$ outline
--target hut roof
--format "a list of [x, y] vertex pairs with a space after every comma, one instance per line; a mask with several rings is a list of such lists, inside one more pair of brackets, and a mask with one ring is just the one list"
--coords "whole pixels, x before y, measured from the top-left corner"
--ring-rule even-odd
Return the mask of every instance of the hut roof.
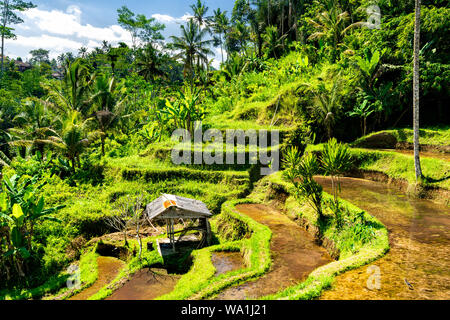
[[185, 218], [189, 219], [204, 218], [208, 218], [212, 216], [206, 205], [202, 202], [194, 199], [190, 199], [181, 197], [175, 195], [163, 194], [163, 195], [151, 203], [147, 205], [146, 210], [147, 217], [151, 220], [155, 219], [178, 218]]

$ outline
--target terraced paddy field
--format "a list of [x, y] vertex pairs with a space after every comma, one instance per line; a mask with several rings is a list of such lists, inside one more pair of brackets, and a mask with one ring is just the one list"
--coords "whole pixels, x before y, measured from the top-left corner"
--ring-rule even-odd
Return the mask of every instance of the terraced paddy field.
[[[439, 205], [431, 201], [411, 198], [396, 189], [387, 186], [383, 184], [359, 179], [343, 178], [341, 197], [353, 203], [379, 219], [388, 228], [391, 250], [386, 256], [370, 265], [379, 267], [381, 283], [380, 289], [369, 290], [367, 285], [369, 278], [374, 274], [368, 271], [368, 266], [349, 271], [339, 276], [332, 290], [324, 292], [321, 298], [326, 300], [345, 299], [355, 300], [406, 299], [439, 299], [446, 300], [450, 299], [450, 257], [449, 253], [450, 243], [450, 210], [447, 206]], [[331, 190], [331, 180], [327, 178], [317, 178], [327, 191]]]

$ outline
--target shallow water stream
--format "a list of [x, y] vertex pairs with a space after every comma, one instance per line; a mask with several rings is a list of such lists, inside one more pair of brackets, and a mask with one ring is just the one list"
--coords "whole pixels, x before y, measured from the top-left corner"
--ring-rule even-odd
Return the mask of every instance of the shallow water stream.
[[135, 273], [127, 283], [117, 290], [109, 297], [105, 300], [154, 300], [154, 299], [170, 292], [173, 290], [179, 278], [178, 276], [168, 275], [165, 270], [159, 269], [142, 269]]
[[240, 212], [250, 217], [256, 221], [267, 226], [271, 229], [273, 234], [271, 242], [272, 266], [268, 273], [264, 276], [252, 282], [248, 282], [242, 285], [227, 289], [218, 295], [215, 299], [222, 300], [236, 300], [253, 299], [276, 293], [286, 288], [297, 284], [306, 279], [309, 274], [315, 269], [332, 261], [332, 259], [325, 249], [315, 244], [313, 237], [283, 214], [269, 207], [262, 205], [254, 205], [247, 204], [237, 206], [236, 209]]
[[90, 297], [98, 292], [102, 288], [107, 285], [112, 281], [113, 281], [123, 267], [126, 266], [124, 262], [116, 258], [110, 257], [101, 256], [97, 258], [98, 268], [98, 278], [94, 284], [90, 287], [84, 290], [78, 294], [72, 297], [70, 300], [86, 300]]
[[[426, 200], [408, 198], [405, 194], [383, 184], [359, 179], [343, 178], [341, 182], [342, 192], [340, 196], [376, 217], [388, 228], [391, 248], [390, 252], [383, 258], [367, 266], [347, 272], [338, 277], [333, 289], [324, 293], [320, 299], [362, 299], [366, 300], [391, 299], [450, 299], [450, 209], [445, 206]], [[317, 181], [322, 184], [326, 192], [331, 192], [331, 179], [318, 177]], [[376, 275], [375, 270], [379, 270], [379, 286], [369, 285]], [[370, 266], [376, 266], [380, 269], [371, 269]]]
[[240, 252], [212, 252], [212, 262], [215, 268], [216, 268], [216, 272], [215, 276], [219, 276], [219, 275], [245, 268], [242, 256]]

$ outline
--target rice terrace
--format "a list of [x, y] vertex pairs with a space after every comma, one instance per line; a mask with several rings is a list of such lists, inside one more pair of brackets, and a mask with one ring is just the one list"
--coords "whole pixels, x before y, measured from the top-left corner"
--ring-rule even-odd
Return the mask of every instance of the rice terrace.
[[[197, 306], [193, 302], [303, 300], [450, 300], [450, 127], [450, 5], [448, 1], [432, 0], [310, 0], [243, 0], [139, 1], [37, 1], [1, 0], [0, 5], [1, 59], [0, 88], [0, 300], [81, 301], [186, 301], [180, 314], [216, 316], [222, 309]], [[268, 312], [262, 303], [226, 311], [256, 316]]]

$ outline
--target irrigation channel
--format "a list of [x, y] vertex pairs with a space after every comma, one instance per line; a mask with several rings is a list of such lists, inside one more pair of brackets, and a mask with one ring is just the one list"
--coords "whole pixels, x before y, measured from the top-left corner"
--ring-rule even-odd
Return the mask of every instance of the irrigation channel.
[[101, 288], [107, 285], [117, 276], [121, 269], [125, 266], [125, 262], [113, 257], [109, 257], [101, 256], [97, 258], [98, 270], [98, 278], [94, 284], [90, 287], [84, 290], [78, 294], [72, 297], [70, 300], [86, 300], [90, 297], [97, 293]]
[[267, 295], [274, 294], [286, 288], [297, 284], [306, 279], [313, 270], [332, 261], [332, 259], [325, 249], [315, 244], [313, 237], [286, 216], [279, 212], [267, 206], [246, 204], [237, 206], [237, 210], [258, 222], [267, 226], [272, 230], [271, 251], [273, 260], [271, 269], [266, 275], [254, 281], [226, 289], [215, 298], [218, 300], [233, 300], [256, 299]]
[[[449, 253], [450, 243], [450, 208], [427, 200], [409, 198], [401, 192], [384, 184], [365, 180], [349, 178], [342, 178], [341, 182], [342, 192], [340, 196], [376, 217], [388, 228], [391, 248], [390, 252], [383, 258], [367, 266], [347, 272], [338, 276], [333, 289], [323, 293], [321, 299], [330, 300], [352, 300], [356, 299], [367, 300], [392, 299], [450, 299], [450, 257]], [[379, 289], [367, 285], [374, 275], [373, 270], [379, 270], [380, 284]], [[325, 191], [331, 192], [331, 179], [318, 176], [317, 181], [324, 186]]]

